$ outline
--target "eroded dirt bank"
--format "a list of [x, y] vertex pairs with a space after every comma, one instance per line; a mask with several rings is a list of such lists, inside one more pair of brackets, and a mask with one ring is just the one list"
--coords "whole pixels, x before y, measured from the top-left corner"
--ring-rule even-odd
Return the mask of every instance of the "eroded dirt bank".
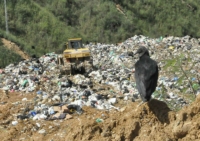
[[[142, 140], [161, 141], [194, 141], [200, 140], [200, 96], [198, 96], [195, 102], [188, 106], [177, 112], [170, 111], [166, 104], [157, 100], [151, 100], [148, 104], [146, 103], [137, 108], [138, 102], [131, 102], [120, 104], [120, 111], [115, 110], [109, 111], [103, 111], [95, 109], [91, 107], [83, 107], [84, 112], [81, 115], [73, 114], [71, 119], [46, 121], [46, 120], [35, 120], [30, 119], [20, 120], [16, 120], [16, 115], [24, 109], [28, 103], [30, 104], [35, 94], [28, 93], [30, 94], [16, 93], [18, 92], [11, 93], [7, 96], [1, 91], [2, 98], [1, 96], [0, 115], [0, 137], [2, 141], [15, 140], [37, 140], [45, 141], [43, 140], [60, 141], [89, 141], [87, 140], [96, 141], [144, 141]], [[18, 121], [18, 125], [12, 125], [12, 121], [16, 121]], [[21, 101], [25, 96], [29, 101]], [[97, 121], [98, 117], [102, 121]]]

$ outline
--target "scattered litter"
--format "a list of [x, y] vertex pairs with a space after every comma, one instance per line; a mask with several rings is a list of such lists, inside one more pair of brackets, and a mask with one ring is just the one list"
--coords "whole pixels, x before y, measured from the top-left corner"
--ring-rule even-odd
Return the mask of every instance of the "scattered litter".
[[[81, 114], [85, 112], [82, 109], [83, 106], [90, 106], [97, 109], [104, 110], [109, 110], [113, 109], [120, 111], [119, 107], [115, 106], [121, 99], [125, 102], [129, 101], [138, 101], [140, 98], [139, 94], [136, 88], [136, 84], [134, 78], [134, 65], [138, 58], [134, 54], [140, 45], [148, 48], [152, 58], [158, 62], [160, 68], [161, 68], [159, 76], [158, 85], [155, 92], [151, 97], [164, 101], [171, 102], [172, 107], [178, 105], [182, 107], [190, 103], [179, 94], [181, 93], [194, 94], [198, 95], [200, 91], [199, 80], [197, 76], [200, 76], [199, 73], [200, 52], [199, 39], [191, 38], [190, 36], [178, 37], [169, 36], [169, 37], [156, 38], [154, 39], [140, 35], [136, 35], [117, 45], [111, 44], [89, 44], [88, 47], [90, 48], [94, 69], [87, 75], [81, 74], [77, 74], [73, 76], [63, 75], [56, 62], [59, 54], [54, 53], [54, 52], [46, 54], [37, 59], [24, 60], [15, 65], [11, 64], [3, 69], [0, 69], [0, 88], [7, 92], [5, 93], [14, 92], [28, 93], [32, 92], [36, 94], [36, 96], [33, 101], [29, 100], [25, 97], [20, 101], [12, 103], [14, 105], [20, 105], [24, 103], [34, 103], [33, 108], [28, 108], [23, 112], [18, 114], [18, 119], [24, 119], [31, 118], [35, 120], [70, 119], [73, 114]], [[184, 73], [178, 72], [176, 74], [169, 74], [170, 70], [162, 70], [167, 65], [166, 61], [181, 55], [180, 51], [187, 53], [182, 57], [182, 61], [187, 61], [195, 62], [194, 66], [188, 62], [188, 66], [183, 66], [183, 69], [187, 70], [187, 67], [191, 67], [190, 73], [192, 77], [188, 79], [184, 77]], [[192, 84], [192, 89], [190, 86], [189, 79]], [[176, 65], [171, 60], [172, 65]]]

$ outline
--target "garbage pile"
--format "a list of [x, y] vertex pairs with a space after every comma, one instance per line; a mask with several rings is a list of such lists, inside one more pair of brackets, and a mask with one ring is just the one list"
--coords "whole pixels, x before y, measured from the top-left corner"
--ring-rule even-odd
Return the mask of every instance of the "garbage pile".
[[[110, 109], [120, 110], [120, 107], [114, 106], [119, 100], [128, 101], [138, 101], [140, 98], [134, 79], [134, 65], [138, 58], [134, 54], [140, 45], [149, 48], [151, 58], [157, 61], [160, 67], [160, 71], [157, 89], [156, 90], [152, 97], [162, 101], [171, 102], [173, 108], [182, 107], [192, 102], [185, 97], [184, 97], [183, 93], [194, 95], [200, 94], [200, 83], [199, 79], [200, 71], [200, 39], [191, 38], [190, 36], [180, 37], [162, 37], [154, 39], [140, 35], [136, 35], [117, 45], [111, 44], [88, 44], [93, 60], [93, 71], [90, 72], [88, 76], [83, 74], [78, 74], [73, 76], [61, 75], [59, 67], [56, 63], [58, 54], [54, 53], [49, 53], [44, 55], [37, 59], [33, 59], [21, 61], [17, 65], [11, 64], [0, 71], [0, 88], [6, 91], [12, 92], [17, 91], [27, 93], [33, 92], [38, 95], [34, 98], [33, 108], [17, 115], [19, 119], [31, 118], [35, 120], [45, 119], [49, 120], [60, 119], [68, 119], [72, 118], [71, 114], [75, 113], [79, 114], [83, 113], [82, 106], [90, 106], [102, 110], [112, 110]], [[178, 61], [176, 57], [181, 57], [181, 67], [184, 71], [179, 69], [171, 70], [171, 66], [176, 66]], [[165, 68], [167, 64], [169, 64], [168, 68]], [[172, 64], [169, 65], [170, 60]]]
[[[180, 37], [175, 37], [171, 36], [167, 37], [162, 37], [154, 39], [140, 35], [138, 37], [137, 35], [128, 39], [122, 43], [117, 46], [113, 45], [108, 46], [99, 44], [98, 46], [92, 47], [95, 53], [99, 55], [100, 61], [98, 60], [95, 65], [97, 65], [100, 70], [102, 70], [102, 75], [105, 69], [110, 72], [114, 73], [115, 78], [119, 73], [119, 76], [132, 74], [131, 70], [134, 70], [134, 65], [137, 60], [137, 58], [134, 54], [138, 48], [138, 47], [143, 46], [147, 47], [149, 49], [151, 58], [152, 58], [158, 62], [160, 68], [160, 72], [158, 85], [157, 90], [152, 97], [168, 102], [172, 102], [172, 108], [181, 107], [191, 102], [191, 100], [184, 97], [183, 93], [185, 94], [189, 94], [191, 97], [200, 93], [200, 81], [199, 77], [200, 71], [199, 72], [200, 52], [199, 50], [200, 46], [200, 39], [192, 38], [190, 36]], [[129, 87], [128, 90], [130, 90], [138, 95], [136, 90], [135, 92], [135, 87]], [[134, 81], [130, 81], [133, 86], [135, 85]], [[121, 75], [118, 71], [124, 71]], [[111, 81], [105, 83], [113, 83], [112, 79]], [[109, 66], [112, 66], [111, 70]], [[130, 89], [133, 88], [133, 90]]]

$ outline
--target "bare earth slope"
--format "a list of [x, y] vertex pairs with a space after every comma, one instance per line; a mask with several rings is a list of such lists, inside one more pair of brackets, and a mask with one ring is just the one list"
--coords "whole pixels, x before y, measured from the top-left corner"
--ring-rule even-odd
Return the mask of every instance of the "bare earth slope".
[[19, 47], [14, 43], [10, 41], [5, 39], [6, 38], [1, 38], [2, 42], [4, 45], [4, 46], [18, 54], [24, 59], [29, 59], [29, 57], [25, 52], [21, 51]]
[[[9, 92], [7, 96], [2, 90], [0, 93], [1, 97], [0, 106], [0, 136], [1, 140], [6, 141], [12, 140], [13, 141], [23, 140], [30, 141], [36, 140], [47, 141], [89, 141], [87, 140], [95, 141], [142, 141], [146, 140], [151, 141], [196, 141], [200, 140], [200, 96], [197, 97], [196, 101], [189, 106], [184, 108], [178, 112], [170, 111], [166, 104], [157, 100], [151, 100], [148, 104], [144, 104], [139, 107], [137, 102], [130, 102], [123, 106], [121, 106], [121, 111], [103, 111], [88, 107], [83, 107], [84, 112], [81, 115], [73, 114], [73, 119], [45, 121], [47, 120], [37, 120], [35, 121], [31, 119], [21, 120], [16, 119], [17, 114], [23, 111], [25, 107], [32, 109], [33, 103], [32, 99], [36, 94], [26, 93]], [[101, 122], [96, 122], [97, 117], [104, 120]], [[18, 125], [12, 125], [12, 121], [16, 121], [18, 121]], [[22, 101], [25, 96], [28, 100], [26, 101]], [[44, 130], [44, 133], [39, 132]]]

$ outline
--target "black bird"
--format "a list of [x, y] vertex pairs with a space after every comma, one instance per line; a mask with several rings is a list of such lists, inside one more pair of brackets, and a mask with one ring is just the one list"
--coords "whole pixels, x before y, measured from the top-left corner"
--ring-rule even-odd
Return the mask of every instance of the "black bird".
[[139, 60], [136, 62], [135, 67], [135, 74], [136, 86], [140, 94], [142, 101], [145, 102], [149, 101], [151, 98], [152, 93], [155, 91], [157, 85], [158, 77], [159, 74], [158, 69], [157, 62], [151, 59], [149, 53], [149, 51], [143, 46], [139, 48], [135, 54], [139, 54]]

